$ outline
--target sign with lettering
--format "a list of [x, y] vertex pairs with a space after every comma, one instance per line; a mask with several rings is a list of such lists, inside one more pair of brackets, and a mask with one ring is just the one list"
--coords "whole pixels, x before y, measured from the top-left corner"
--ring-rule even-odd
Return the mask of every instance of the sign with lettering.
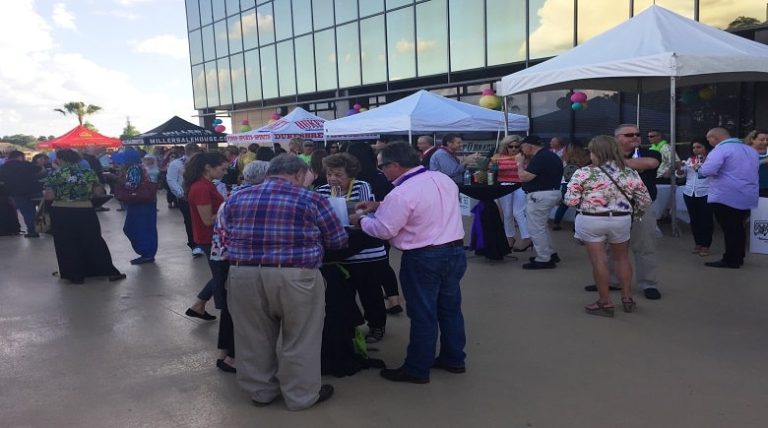
[[758, 207], [752, 210], [751, 209], [750, 224], [750, 252], [760, 254], [768, 254], [768, 198], [762, 197], [759, 200]]

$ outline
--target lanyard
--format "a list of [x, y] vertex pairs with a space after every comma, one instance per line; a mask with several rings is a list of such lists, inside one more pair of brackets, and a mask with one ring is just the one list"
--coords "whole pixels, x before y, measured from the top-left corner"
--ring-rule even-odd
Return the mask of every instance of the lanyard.
[[422, 168], [412, 173], [406, 175], [401, 179], [397, 185], [398, 186], [402, 185], [403, 183], [417, 175], [427, 172], [427, 169], [420, 167]]
[[351, 193], [355, 183], [355, 179], [352, 179], [349, 186], [347, 193], [345, 197], [345, 200], [348, 201], [350, 200]]

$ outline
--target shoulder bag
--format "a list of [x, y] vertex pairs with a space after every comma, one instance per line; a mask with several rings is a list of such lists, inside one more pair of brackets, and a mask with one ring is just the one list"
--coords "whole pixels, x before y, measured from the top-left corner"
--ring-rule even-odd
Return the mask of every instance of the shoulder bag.
[[114, 187], [113, 192], [116, 198], [121, 202], [128, 204], [134, 204], [155, 202], [158, 188], [158, 183], [149, 180], [145, 172], [142, 171], [142, 177], [138, 186], [133, 190], [126, 188], [126, 181], [124, 177], [119, 178], [113, 187]]
[[629, 197], [625, 191], [611, 175], [601, 166], [597, 167], [608, 177], [627, 200], [629, 202], [631, 209], [631, 219], [633, 223], [636, 219], [636, 214], [639, 214], [639, 210], [636, 207], [636, 203], [634, 199]]

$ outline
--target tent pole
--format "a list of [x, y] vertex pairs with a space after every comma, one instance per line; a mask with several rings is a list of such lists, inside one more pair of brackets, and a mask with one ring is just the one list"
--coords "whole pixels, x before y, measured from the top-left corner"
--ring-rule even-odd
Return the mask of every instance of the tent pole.
[[642, 84], [642, 80], [638, 78], [637, 85], [637, 92], [636, 113], [636, 119], [635, 124], [638, 128], [639, 130], [640, 124], [640, 114], [641, 102]]
[[508, 136], [509, 132], [509, 120], [508, 116], [509, 112], [507, 96], [503, 96], [503, 104], [504, 128], [504, 137]]
[[670, 199], [668, 205], [670, 212], [672, 234], [675, 238], [681, 236], [677, 221], [676, 204], [677, 206], [676, 191], [677, 187], [675, 173], [674, 175], [676, 154], [676, 76], [670, 76], [670, 124], [669, 141], [672, 151], [672, 159], [670, 179]]
[[408, 134], [408, 143], [411, 147], [413, 145], [412, 140], [412, 131], [409, 127]]

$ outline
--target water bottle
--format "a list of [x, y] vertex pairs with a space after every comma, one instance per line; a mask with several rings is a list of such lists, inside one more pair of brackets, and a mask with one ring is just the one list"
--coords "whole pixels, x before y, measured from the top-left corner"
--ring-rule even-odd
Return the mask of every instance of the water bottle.
[[632, 156], [632, 158], [634, 158], [635, 159], [640, 157], [640, 154], [639, 147], [636, 147]]
[[472, 177], [472, 175], [469, 169], [465, 169], [465, 171], [463, 177], [463, 184], [466, 185], [471, 185]]
[[490, 185], [494, 185], [495, 183], [495, 173], [491, 170], [489, 170], [487, 174], [487, 184]]

